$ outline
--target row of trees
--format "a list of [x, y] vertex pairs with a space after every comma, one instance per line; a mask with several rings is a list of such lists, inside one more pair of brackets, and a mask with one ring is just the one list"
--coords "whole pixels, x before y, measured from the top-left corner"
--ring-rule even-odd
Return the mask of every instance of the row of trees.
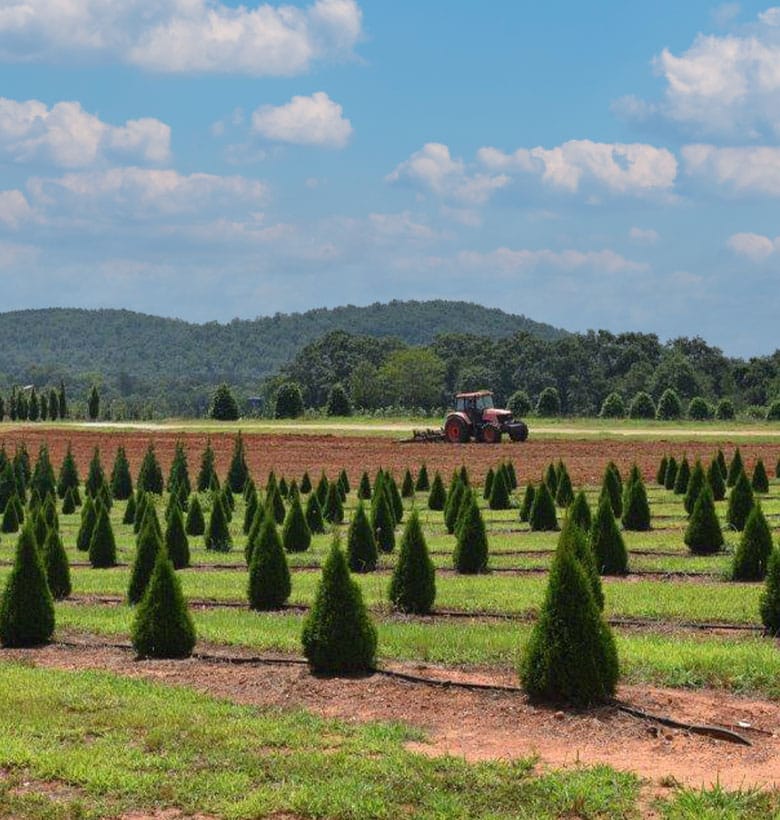
[[60, 382], [59, 388], [43, 389], [39, 392], [34, 385], [27, 389], [13, 386], [7, 400], [0, 395], [0, 422], [7, 418], [13, 421], [41, 421], [62, 419], [68, 417], [68, 407], [64, 383]]

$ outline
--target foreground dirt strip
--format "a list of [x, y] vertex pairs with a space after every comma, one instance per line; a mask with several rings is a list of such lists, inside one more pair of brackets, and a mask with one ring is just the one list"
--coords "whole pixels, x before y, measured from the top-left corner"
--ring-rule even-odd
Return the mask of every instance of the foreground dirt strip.
[[[232, 665], [192, 659], [184, 661], [134, 661], [130, 651], [87, 643], [76, 647], [55, 645], [34, 650], [0, 650], [0, 660], [21, 660], [38, 666], [72, 670], [93, 669], [164, 683], [189, 686], [213, 696], [262, 707], [304, 708], [318, 714], [350, 721], [404, 721], [426, 730], [429, 740], [411, 745], [414, 750], [429, 755], [451, 754], [471, 760], [506, 759], [538, 755], [542, 766], [565, 767], [603, 763], [639, 774], [663, 786], [678, 783], [694, 787], [718, 782], [727, 789], [780, 787], [780, 704], [739, 698], [717, 691], [689, 691], [643, 687], [622, 687], [618, 695], [623, 701], [650, 712], [667, 714], [683, 721], [737, 727], [740, 721], [762, 731], [738, 728], [754, 745], [747, 747], [655, 726], [607, 707], [584, 714], [531, 706], [523, 696], [508, 693], [444, 689], [374, 676], [359, 678], [329, 678], [312, 676], [304, 665]], [[469, 682], [516, 685], [514, 677], [494, 671], [466, 671], [415, 664], [398, 665], [391, 668], [431, 677], [458, 678]], [[220, 649], [200, 646], [200, 650], [218, 654]]]
[[[666, 453], [710, 460], [719, 445], [729, 457], [738, 444], [749, 470], [757, 457], [762, 457], [771, 474], [780, 455], [780, 443], [742, 444], [737, 441], [671, 441], [532, 439], [523, 444], [507, 442], [498, 445], [402, 444], [388, 438], [330, 435], [245, 434], [248, 463], [255, 478], [263, 483], [270, 469], [290, 477], [300, 477], [306, 470], [315, 479], [323, 469], [331, 476], [346, 467], [351, 481], [356, 482], [365, 468], [372, 472], [381, 466], [400, 476], [408, 466], [415, 470], [425, 461], [430, 471], [440, 470], [445, 477], [465, 463], [475, 479], [481, 482], [488, 468], [502, 460], [512, 458], [520, 481], [538, 480], [551, 460], [564, 459], [574, 484], [600, 482], [605, 464], [612, 458], [625, 473], [636, 460], [648, 480], [654, 478], [660, 458]], [[154, 431], [125, 431], [34, 426], [0, 431], [0, 438], [11, 451], [17, 442], [25, 441], [33, 457], [42, 443], [47, 443], [57, 469], [70, 440], [83, 478], [94, 447], [100, 447], [105, 468], [109, 470], [119, 444], [126, 446], [134, 477], [149, 441], [154, 443], [163, 468], [167, 471], [177, 439], [184, 441], [192, 473], [196, 473], [208, 435]], [[220, 474], [225, 474], [232, 452], [234, 435], [218, 433], [210, 436]]]

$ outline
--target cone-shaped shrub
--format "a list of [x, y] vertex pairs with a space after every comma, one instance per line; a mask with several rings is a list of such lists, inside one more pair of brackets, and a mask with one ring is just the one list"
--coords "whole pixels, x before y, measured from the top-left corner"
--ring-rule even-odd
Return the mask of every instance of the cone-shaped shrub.
[[117, 451], [111, 474], [111, 492], [114, 499], [119, 500], [125, 500], [130, 498], [133, 493], [133, 484], [128, 461], [124, 447], [120, 446]]
[[689, 517], [692, 513], [699, 494], [706, 483], [706, 476], [701, 462], [697, 459], [689, 479], [684, 499], [684, 507]]
[[722, 548], [723, 542], [722, 533], [709, 486], [705, 485], [699, 494], [684, 535], [684, 541], [692, 553], [702, 555], [716, 553]]
[[252, 552], [258, 540], [259, 535], [268, 513], [264, 505], [259, 504], [256, 511], [255, 517], [251, 526], [245, 544], [244, 555], [248, 567], [251, 562]]
[[67, 448], [60, 470], [57, 486], [57, 493], [60, 499], [64, 499], [68, 489], [77, 488], [79, 484], [79, 476], [77, 467], [69, 442]]
[[570, 506], [573, 501], [574, 497], [573, 487], [566, 467], [562, 464], [558, 478], [558, 482], [555, 500], [557, 505], [562, 508], [566, 508]]
[[110, 511], [113, 505], [113, 501], [108, 483], [103, 482], [98, 489], [95, 499], [101, 503], [106, 509]]
[[[430, 490], [430, 483], [426, 465], [424, 462], [420, 468], [416, 481], [415, 487], [416, 491], [422, 492]], [[777, 476], [780, 477], [780, 472]]]
[[724, 477], [717, 459], [713, 459], [707, 471], [707, 480], [715, 501], [721, 501], [725, 499], [726, 495], [726, 486]]
[[546, 484], [551, 495], [554, 498], [557, 492], [558, 475], [554, 464], [551, 462], [548, 466], [544, 478], [544, 483]]
[[6, 583], [0, 602], [0, 644], [6, 647], [26, 647], [49, 643], [54, 630], [55, 620], [54, 606], [41, 557], [30, 524], [23, 528], [17, 543], [14, 565]]
[[602, 496], [592, 524], [589, 529], [590, 543], [597, 569], [601, 575], [625, 575], [628, 571], [628, 556], [624, 541], [616, 520], [608, 497]]
[[164, 536], [164, 543], [169, 557], [175, 569], [184, 569], [190, 565], [190, 551], [182, 514], [177, 507], [168, 519]]
[[584, 491], [580, 490], [575, 497], [567, 513], [568, 517], [585, 533], [589, 533], [592, 523], [592, 514]]
[[660, 461], [656, 476], [656, 483], [661, 486], [664, 486], [665, 482], [666, 473], [668, 465], [668, 458], [665, 454]]
[[671, 455], [668, 460], [664, 483], [664, 487], [668, 490], [674, 490], [675, 485], [679, 468], [676, 459]]
[[127, 595], [128, 603], [137, 604], [142, 600], [154, 568], [157, 556], [163, 547], [162, 541], [155, 529], [149, 517], [144, 523], [137, 539], [136, 552], [131, 572]]
[[762, 459], [760, 457], [756, 462], [752, 476], [751, 486], [755, 493], [762, 494], [767, 494], [769, 491], [769, 479]]
[[76, 509], [76, 506], [72, 488], [68, 488], [62, 503], [62, 511], [63, 515], [69, 515], [74, 513]]
[[223, 506], [228, 517], [228, 520], [232, 520], [232, 515], [235, 508], [235, 499], [231, 490], [229, 483], [226, 482], [219, 494], [223, 504]]
[[519, 520], [522, 522], [527, 522], [529, 521], [535, 495], [535, 488], [533, 483], [529, 482], [525, 490], [519, 513]]
[[559, 529], [557, 519], [555, 504], [546, 482], [542, 482], [535, 491], [534, 498], [529, 517], [529, 523], [531, 531], [556, 531]]
[[245, 497], [245, 506], [242, 530], [245, 535], [249, 533], [259, 502], [259, 497], [253, 481], [251, 479], [246, 483], [249, 490]]
[[20, 522], [18, 512], [20, 505], [17, 496], [13, 495], [7, 502], [0, 527], [3, 533], [14, 533], [18, 531], [20, 526]]
[[321, 507], [324, 508], [327, 498], [329, 486], [329, 482], [323, 470], [315, 492]]
[[311, 533], [299, 498], [296, 496], [292, 502], [284, 522], [282, 537], [284, 549], [288, 552], [303, 552], [309, 549], [311, 542]]
[[234, 493], [241, 493], [249, 476], [248, 467], [246, 461], [244, 444], [241, 432], [239, 431], [236, 437], [232, 456], [228, 471], [226, 483], [230, 485], [231, 489]]
[[198, 492], [205, 492], [209, 490], [212, 483], [212, 479], [216, 477], [215, 464], [215, 455], [209, 439], [201, 458], [201, 463], [197, 483], [197, 488]]
[[131, 495], [128, 500], [123, 514], [122, 523], [126, 525], [134, 525], [135, 520], [137, 504], [135, 495]]
[[348, 475], [344, 467], [340, 472], [338, 480], [344, 493], [349, 494], [351, 490], [351, 486], [349, 480]]
[[595, 556], [589, 542], [588, 534], [576, 525], [572, 519], [567, 518], [558, 539], [556, 550], [570, 549], [581, 564], [591, 585], [594, 600], [600, 611], [604, 609], [604, 597], [600, 575], [597, 566]]
[[470, 487], [470, 479], [468, 471], [465, 464], [462, 464], [459, 472], [459, 476], [461, 481], [466, 487]]
[[[278, 485], [274, 484], [266, 496], [266, 508], [271, 510], [274, 519], [277, 525], [283, 525], [286, 515], [286, 509], [280, 493]], [[342, 505], [337, 487], [335, 492], [339, 505]], [[336, 487], [335, 483], [330, 486]], [[342, 518], [343, 516], [343, 507], [342, 509]]]
[[85, 484], [85, 490], [86, 494], [95, 497], [100, 487], [105, 480], [104, 473], [100, 457], [99, 449], [95, 446], [89, 467], [87, 478]]
[[66, 598], [71, 594], [72, 589], [69, 562], [59, 534], [55, 529], [50, 529], [43, 547], [43, 562], [49, 588], [54, 599], [59, 600]]
[[398, 487], [391, 473], [385, 473], [382, 483], [384, 491], [386, 492], [396, 524], [398, 524], [403, 520], [404, 514], [403, 502]]
[[516, 490], [518, 486], [518, 482], [514, 465], [512, 461], [508, 460], [505, 464], [505, 468], [508, 486], [511, 492], [512, 491]]
[[160, 524], [155, 505], [150, 499], [144, 507], [143, 515], [140, 521], [139, 533], [146, 523], [148, 519], [154, 527], [160, 541], [163, 541], [163, 532]]
[[372, 512], [372, 527], [378, 548], [383, 552], [387, 553], [392, 552], [395, 547], [395, 521], [386, 495], [383, 493], [375, 493], [374, 502]]
[[377, 546], [371, 524], [361, 500], [358, 505], [349, 527], [347, 539], [347, 558], [349, 569], [353, 572], [363, 573], [372, 571], [376, 568], [378, 557]]
[[451, 534], [455, 531], [455, 527], [458, 517], [463, 499], [468, 493], [466, 487], [459, 478], [451, 485], [444, 511], [444, 521], [447, 532]]
[[446, 503], [447, 494], [438, 470], [434, 476], [427, 503], [430, 510], [435, 510], [439, 511], [443, 510]]
[[771, 553], [768, 563], [765, 585], [760, 600], [759, 607], [762, 623], [770, 635], [780, 635], [780, 549], [775, 548]]
[[189, 612], [172, 564], [164, 549], [159, 549], [145, 594], [137, 609], [131, 630], [132, 644], [138, 656], [142, 658], [180, 658], [189, 657], [195, 644], [196, 637], [194, 624]]
[[42, 547], [46, 540], [49, 529], [41, 509], [39, 509], [38, 512], [30, 516], [33, 528], [33, 533], [36, 539], [36, 543]]
[[521, 664], [520, 674], [525, 691], [533, 700], [566, 703], [580, 708], [607, 701], [614, 694], [619, 674], [617, 654], [613, 638], [596, 604], [585, 571], [570, 549], [557, 550], [551, 569], [544, 602]]
[[495, 476], [493, 468], [489, 468], [485, 478], [483, 493], [483, 498], [487, 501], [490, 497], [493, 483]]
[[739, 446], [736, 449], [727, 473], [727, 486], [730, 488], [735, 486], [740, 475], [744, 470], [744, 466]]
[[734, 556], [732, 567], [732, 580], [739, 581], [761, 581], [766, 576], [769, 558], [772, 552], [773, 546], [771, 531], [761, 508], [760, 503], [756, 503], [749, 515]]
[[391, 580], [389, 591], [389, 598], [394, 608], [404, 613], [426, 614], [430, 612], [435, 598], [435, 572], [433, 563], [430, 558], [416, 509], [410, 517], [404, 530], [401, 542], [398, 559]]
[[357, 493], [358, 498], [362, 500], [370, 500], [372, 495], [371, 483], [367, 472], [365, 470], [361, 477]]
[[185, 526], [185, 531], [188, 536], [196, 536], [203, 535], [205, 531], [205, 521], [199, 497], [197, 494], [193, 494], [190, 501]]
[[650, 510], [644, 483], [640, 478], [627, 485], [626, 496], [622, 518], [622, 523], [625, 530], [638, 531], [645, 531], [650, 530], [651, 526]]
[[292, 479], [289, 484], [287, 498], [291, 503], [294, 498], [298, 498], [300, 501], [300, 492], [296, 480]]
[[340, 493], [338, 487], [337, 482], [331, 482], [329, 486], [323, 513], [325, 520], [334, 524], [341, 524], [344, 519], [344, 511]]
[[307, 500], [305, 512], [306, 521], [312, 534], [325, 532], [325, 521], [316, 493], [311, 493]]
[[716, 459], [721, 469], [722, 474], [724, 482], [726, 481], [728, 474], [728, 467], [723, 450], [719, 448], [716, 457]]
[[510, 493], [507, 481], [506, 470], [501, 467], [496, 471], [492, 484], [489, 500], [489, 508], [492, 510], [505, 510], [511, 508]]
[[313, 607], [304, 621], [302, 637], [303, 651], [313, 671], [325, 673], [358, 673], [371, 671], [375, 666], [377, 639], [376, 629], [371, 622], [364, 604], [359, 586], [351, 579], [345, 558], [339, 546], [338, 538], [334, 537], [333, 545], [324, 564]]
[[98, 504], [96, 511], [96, 518], [89, 546], [89, 561], [93, 568], [108, 568], [116, 565], [116, 547], [114, 535], [108, 512], [102, 504]]
[[274, 521], [266, 516], [253, 549], [249, 568], [248, 597], [250, 609], [264, 611], [280, 609], [288, 599], [291, 591], [290, 573], [285, 552]]
[[410, 498], [414, 497], [415, 490], [414, 487], [414, 482], [410, 471], [407, 467], [403, 480], [401, 490], [401, 494], [403, 498]]
[[139, 488], [138, 488], [134, 496], [136, 501], [135, 506], [135, 511], [133, 521], [133, 530], [136, 535], [140, 532], [141, 526], [146, 509], [150, 502], [149, 497], [146, 492]]
[[457, 526], [457, 537], [453, 560], [456, 571], [461, 574], [472, 574], [483, 573], [487, 571], [488, 557], [488, 542], [484, 522], [475, 495], [469, 490], [461, 505], [462, 509]]
[[686, 493], [691, 472], [687, 457], [683, 456], [678, 468], [673, 490], [676, 495], [683, 495]]
[[312, 485], [310, 477], [308, 471], [303, 474], [300, 485], [300, 492], [303, 494], [309, 494], [312, 490]]
[[617, 467], [613, 462], [609, 462], [605, 471], [603, 480], [601, 493], [608, 495], [616, 518], [622, 517], [623, 504], [622, 500], [623, 490], [622, 480]]
[[205, 544], [205, 548], [212, 551], [225, 552], [229, 551], [232, 547], [232, 538], [229, 531], [227, 518], [223, 504], [217, 499], [215, 499], [204, 537]]
[[162, 495], [164, 483], [162, 472], [155, 451], [154, 444], [150, 442], [145, 453], [140, 469], [137, 482], [138, 486], [147, 492], [153, 493], [158, 495]]
[[0, 512], [4, 512], [9, 499], [16, 494], [17, 489], [16, 484], [16, 478], [13, 467], [10, 461], [6, 460], [0, 472]]
[[728, 524], [734, 529], [738, 531], [742, 531], [746, 523], [748, 517], [754, 505], [754, 496], [748, 480], [746, 474], [742, 471], [730, 493], [728, 502], [726, 519]]
[[92, 497], [88, 495], [82, 508], [81, 515], [80, 526], [77, 534], [76, 545], [78, 550], [85, 552], [89, 550], [91, 541], [97, 518], [97, 511]]

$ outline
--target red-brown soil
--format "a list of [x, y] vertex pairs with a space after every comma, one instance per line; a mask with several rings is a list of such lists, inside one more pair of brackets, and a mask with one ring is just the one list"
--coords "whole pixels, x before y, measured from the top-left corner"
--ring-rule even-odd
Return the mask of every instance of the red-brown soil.
[[[451, 754], [471, 760], [508, 759], [537, 755], [543, 768], [606, 763], [618, 769], [631, 771], [658, 784], [679, 783], [695, 787], [720, 782], [725, 788], [779, 787], [780, 779], [780, 703], [736, 697], [720, 691], [694, 691], [629, 686], [621, 687], [620, 698], [636, 707], [687, 722], [732, 726], [754, 744], [750, 748], [649, 723], [608, 708], [582, 713], [532, 706], [522, 694], [435, 687], [396, 680], [379, 675], [361, 678], [315, 677], [302, 665], [237, 666], [192, 659], [184, 661], [134, 661], [130, 652], [86, 643], [78, 647], [56, 645], [34, 650], [0, 652], [0, 659], [23, 658], [34, 665], [63, 669], [98, 669], [168, 684], [189, 686], [209, 694], [240, 703], [283, 708], [304, 708], [324, 716], [353, 721], [402, 721], [424, 729], [428, 739], [410, 745], [413, 750], [430, 755]], [[462, 671], [407, 664], [394, 667], [417, 675], [514, 685], [513, 676], [496, 670]], [[740, 720], [754, 729], [736, 727]]]
[[[315, 481], [322, 470], [332, 476], [345, 467], [352, 482], [358, 481], [363, 470], [374, 471], [381, 466], [400, 476], [407, 467], [415, 471], [425, 461], [432, 479], [434, 470], [439, 470], [446, 481], [453, 470], [465, 464], [475, 478], [481, 481], [488, 468], [505, 459], [512, 459], [520, 481], [537, 480], [551, 460], [564, 459], [574, 484], [600, 482], [607, 461], [614, 460], [624, 473], [636, 461], [647, 480], [654, 477], [661, 457], [668, 453], [709, 460], [720, 445], [729, 457], [735, 446], [734, 442], [689, 441], [589, 440], [549, 439], [519, 443], [506, 442], [499, 445], [401, 444], [391, 438], [306, 434], [244, 434], [248, 463], [253, 475], [263, 483], [269, 471], [298, 478], [307, 470]], [[117, 447], [124, 444], [134, 476], [148, 444], [153, 442], [163, 469], [167, 470], [177, 439], [184, 442], [192, 474], [196, 474], [208, 437], [204, 434], [139, 431], [17, 428], [0, 433], [7, 449], [12, 451], [17, 442], [24, 441], [33, 459], [42, 443], [48, 444], [53, 463], [57, 469], [70, 441], [79, 467], [84, 476], [94, 448], [99, 446], [105, 469], [110, 470]], [[748, 469], [760, 455], [771, 473], [780, 455], [779, 443], [739, 444]], [[225, 473], [232, 453], [234, 435], [218, 433], [210, 436], [219, 472]]]

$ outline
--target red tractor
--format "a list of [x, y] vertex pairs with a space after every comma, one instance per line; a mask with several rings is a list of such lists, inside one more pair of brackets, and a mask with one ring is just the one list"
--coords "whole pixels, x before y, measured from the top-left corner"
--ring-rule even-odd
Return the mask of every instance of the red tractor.
[[471, 438], [478, 442], [499, 443], [503, 433], [507, 433], [512, 441], [525, 441], [529, 433], [528, 427], [522, 420], [514, 420], [510, 410], [494, 408], [492, 391], [477, 391], [456, 394], [456, 406], [454, 411], [450, 411], [446, 417], [443, 430], [444, 438], [450, 442], [468, 442]]

